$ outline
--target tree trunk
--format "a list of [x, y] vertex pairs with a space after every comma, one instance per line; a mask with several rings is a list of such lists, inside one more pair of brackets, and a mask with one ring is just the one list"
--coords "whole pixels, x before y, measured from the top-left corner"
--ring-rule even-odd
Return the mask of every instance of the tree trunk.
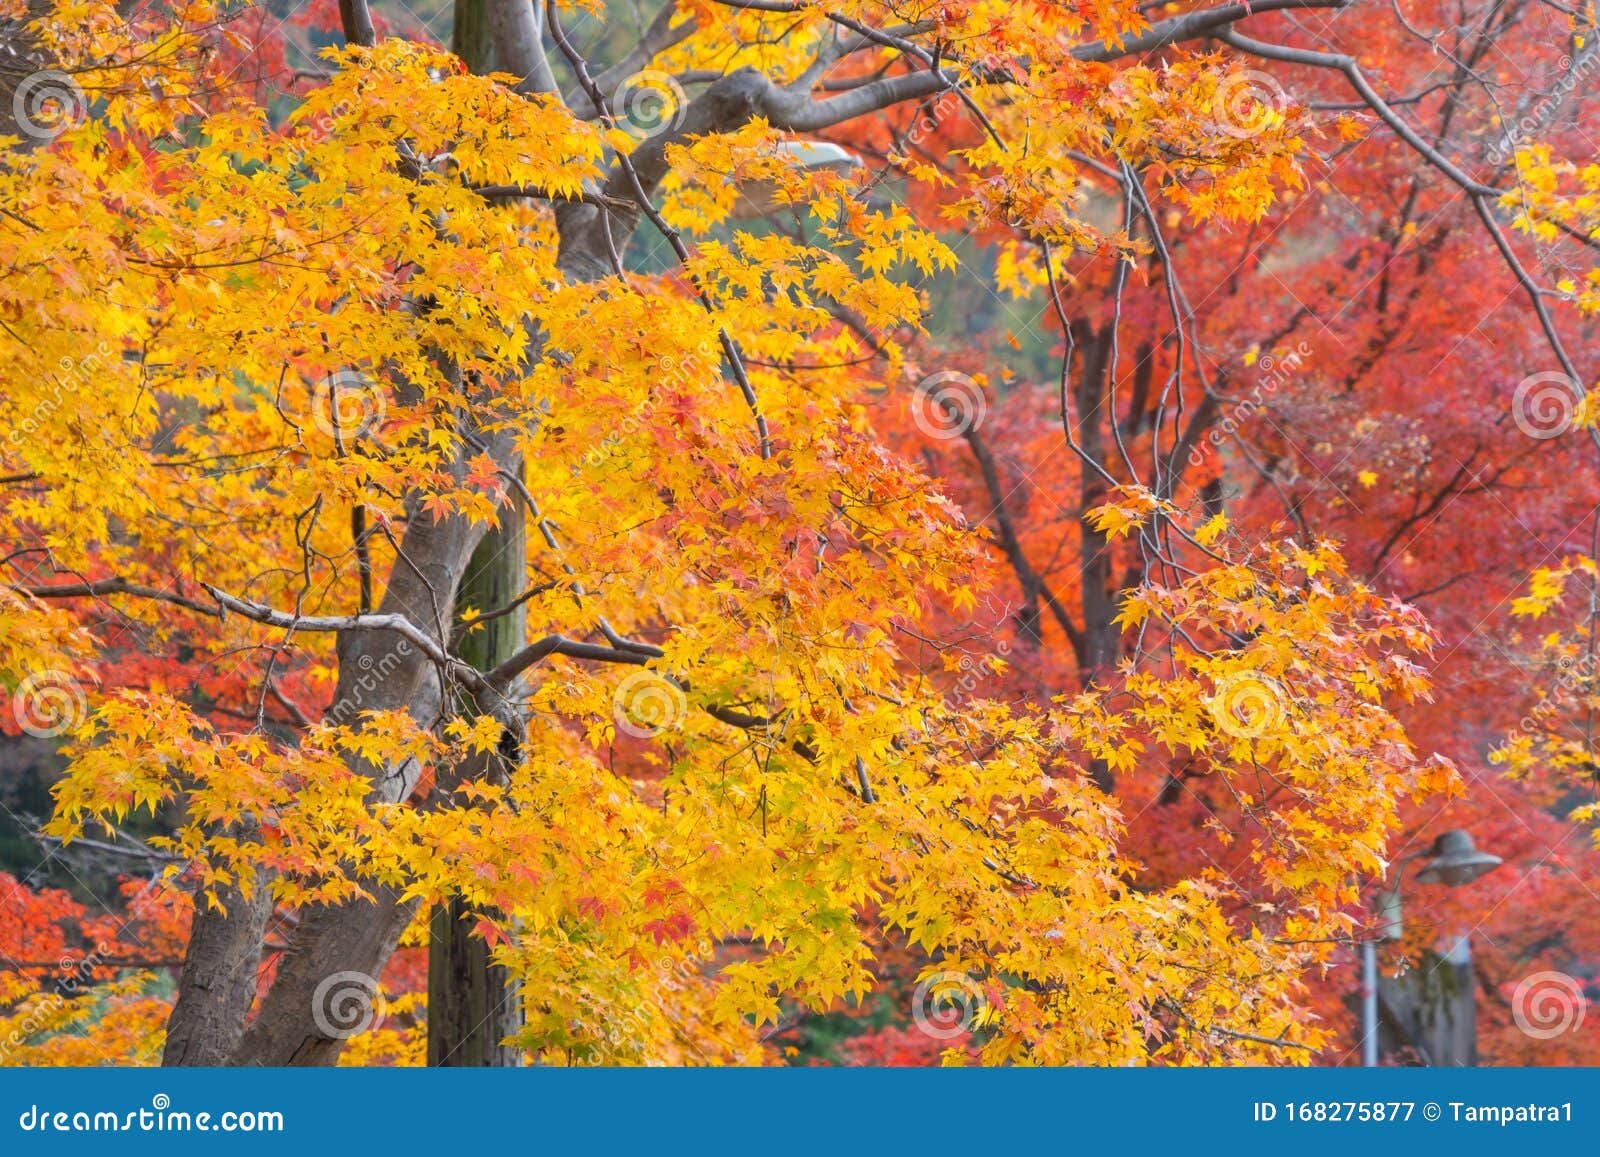
[[[221, 1032], [202, 1055], [227, 1054], [227, 1064], [333, 1066], [348, 1036], [343, 997], [375, 991], [376, 979], [417, 910], [415, 901], [400, 902], [398, 891], [371, 879], [359, 881], [371, 897], [307, 908], [255, 1017], [231, 1053]], [[406, 531], [377, 611], [404, 615], [442, 643], [448, 640], [460, 584], [484, 531], [457, 517], [431, 517], [415, 496], [407, 499]], [[341, 635], [338, 646], [339, 680], [327, 719], [347, 725], [368, 711], [407, 711], [418, 721], [431, 726], [447, 706], [438, 673], [420, 649], [381, 631], [353, 631]], [[761, 114], [784, 122], [787, 104], [802, 100], [746, 67], [709, 86], [689, 105], [677, 130], [646, 141], [630, 156], [644, 197], [650, 197], [668, 170], [666, 146], [694, 134], [730, 130]], [[562, 201], [555, 208], [559, 239], [557, 266], [569, 284], [609, 276], [615, 248], [625, 249], [641, 217], [632, 180], [614, 173], [605, 186], [606, 209], [584, 201]], [[190, 955], [214, 937], [232, 954], [258, 950], [261, 926], [214, 911], [198, 911]], [[370, 780], [372, 803], [392, 803], [409, 798], [420, 774], [416, 766], [375, 767], [356, 760], [352, 768]], [[467, 432], [481, 435], [483, 452], [507, 471], [521, 471], [514, 437], [501, 430], [490, 436], [473, 429], [470, 405], [464, 417]], [[511, 20], [505, 0], [463, 0]], [[214, 1021], [226, 1025], [245, 1020], [247, 1004]], [[466, 476], [465, 454], [450, 465], [459, 478]], [[474, 771], [451, 769], [456, 783]], [[537, 352], [530, 334], [530, 362]]]
[[[471, 933], [478, 915], [455, 898], [431, 913], [428, 983], [428, 1062], [429, 1066], [514, 1067], [521, 1061], [521, 1050], [501, 1044], [522, 1026], [521, 1006], [517, 988], [504, 968], [491, 962], [487, 942]], [[500, 525], [487, 533], [467, 565], [457, 604], [484, 614], [512, 603], [521, 593], [526, 583], [526, 510], [519, 500], [502, 507]], [[459, 637], [455, 653], [483, 672], [512, 657], [526, 643], [526, 611], [521, 610], [491, 621]], [[486, 74], [495, 70], [494, 35], [485, 0], [455, 0], [452, 49], [473, 73]]]
[[[1112, 553], [1108, 538], [1085, 517], [1080, 521], [1080, 585], [1083, 619], [1082, 680], [1085, 688], [1096, 686], [1114, 669], [1120, 647], [1120, 632], [1113, 621], [1117, 611], [1111, 576]], [[1110, 331], [1096, 331], [1086, 323], [1078, 331], [1075, 339], [1083, 360], [1077, 395], [1079, 423], [1078, 437], [1083, 454], [1093, 462], [1108, 463], [1105, 428], [1116, 421], [1111, 390], [1116, 368], [1111, 359]], [[1098, 473], [1086, 467], [1081, 472], [1079, 510], [1082, 515], [1102, 504], [1108, 495], [1108, 485]], [[1109, 794], [1114, 788], [1114, 776], [1105, 760], [1092, 759], [1089, 770], [1093, 782]]]
[[[428, 1065], [433, 1066], [471, 1067], [513, 1067], [521, 1063], [521, 1049], [501, 1043], [522, 1027], [520, 993], [505, 968], [491, 961], [487, 942], [471, 933], [480, 915], [455, 898], [431, 913], [428, 983]], [[457, 604], [483, 614], [510, 605], [522, 592], [526, 583], [526, 507], [519, 501], [508, 502], [500, 511], [500, 525], [487, 533], [469, 562]], [[515, 655], [526, 642], [526, 612], [521, 608], [460, 635], [455, 653], [476, 668], [485, 671]]]
[[523, 1023], [519, 991], [505, 968], [492, 962], [486, 940], [470, 934], [477, 916], [457, 898], [432, 911], [428, 986], [428, 1065], [442, 1067], [514, 1067], [522, 1063], [522, 1049], [502, 1043], [519, 1031]]
[[463, 61], [473, 73], [486, 74], [496, 70], [493, 34], [489, 14], [484, 0], [455, 0], [450, 50]]
[[[372, 897], [306, 908], [257, 1015], [228, 1061], [248, 1065], [333, 1065], [348, 1037], [342, 1017], [333, 1017], [333, 1003], [344, 993], [371, 989], [416, 909], [415, 902], [401, 902], [397, 892], [374, 880], [361, 881]], [[334, 702], [324, 718], [349, 725], [367, 711], [409, 711], [415, 719], [429, 724], [440, 716], [442, 691], [438, 674], [421, 649], [384, 632], [358, 631], [343, 633], [338, 641], [339, 677]], [[483, 530], [456, 516], [436, 520], [414, 505], [400, 546], [408, 563], [392, 566], [378, 611], [403, 614], [440, 642], [447, 638], [459, 581]], [[352, 766], [371, 781], [372, 801], [394, 803], [410, 797], [421, 772], [414, 766], [374, 767], [358, 761]], [[244, 920], [223, 918], [217, 934], [233, 941], [260, 937]], [[490, 453], [503, 462], [515, 459], [508, 439], [491, 445]], [[196, 914], [198, 924], [217, 918], [217, 913]]]
[[176, 1002], [168, 1022], [162, 1060], [163, 1066], [213, 1066], [225, 1063], [243, 1035], [247, 1015], [256, 991], [262, 935], [273, 907], [270, 890], [259, 888], [247, 899], [235, 884], [220, 890], [219, 900], [228, 910], [229, 920], [219, 919], [216, 910], [207, 911], [205, 898], [196, 896], [196, 917], [185, 953]]

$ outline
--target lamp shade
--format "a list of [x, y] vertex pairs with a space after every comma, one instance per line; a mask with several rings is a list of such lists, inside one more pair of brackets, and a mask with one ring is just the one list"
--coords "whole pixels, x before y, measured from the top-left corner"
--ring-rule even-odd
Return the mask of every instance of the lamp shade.
[[1502, 863], [1502, 858], [1477, 850], [1470, 835], [1464, 830], [1451, 830], [1440, 835], [1433, 846], [1431, 859], [1418, 874], [1417, 879], [1422, 882], [1456, 886], [1472, 882]]
[[[781, 142], [779, 148], [803, 169], [814, 171], [830, 171], [843, 174], [861, 166], [861, 158], [834, 143], [806, 140], [790, 140]], [[735, 218], [746, 219], [763, 216], [779, 209], [774, 185], [767, 181], [752, 181], [740, 186], [740, 195], [732, 214]]]

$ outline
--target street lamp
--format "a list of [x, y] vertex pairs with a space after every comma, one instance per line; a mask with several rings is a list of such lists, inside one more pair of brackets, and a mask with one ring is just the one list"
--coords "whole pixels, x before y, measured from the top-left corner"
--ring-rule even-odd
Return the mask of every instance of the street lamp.
[[1362, 1063], [1364, 1067], [1377, 1067], [1379, 1053], [1377, 944], [1379, 940], [1392, 941], [1400, 939], [1403, 931], [1401, 888], [1405, 867], [1413, 861], [1426, 858], [1430, 861], [1417, 875], [1418, 882], [1458, 886], [1472, 882], [1503, 862], [1502, 858], [1477, 850], [1469, 833], [1456, 829], [1441, 834], [1429, 849], [1403, 858], [1396, 868], [1393, 888], [1380, 890], [1374, 901], [1374, 912], [1377, 918], [1378, 935], [1362, 942], [1363, 982], [1363, 1014]]
[[[863, 165], [860, 157], [831, 142], [803, 140], [787, 140], [779, 143], [778, 151], [790, 158], [801, 170], [845, 174]], [[782, 208], [777, 199], [777, 186], [773, 181], [756, 180], [741, 183], [740, 194], [731, 215], [738, 219], [750, 219], [768, 215]]]
[[1431, 850], [1432, 862], [1417, 873], [1417, 881], [1424, 883], [1441, 883], [1452, 887], [1472, 882], [1503, 862], [1500, 857], [1477, 850], [1469, 833], [1459, 829], [1446, 832], [1439, 836]]

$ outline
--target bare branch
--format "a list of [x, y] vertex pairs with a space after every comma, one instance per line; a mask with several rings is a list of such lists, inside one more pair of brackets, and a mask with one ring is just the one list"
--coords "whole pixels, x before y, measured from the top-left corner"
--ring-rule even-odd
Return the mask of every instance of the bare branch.
[[18, 588], [31, 597], [42, 599], [60, 599], [104, 596], [111, 594], [121, 594], [173, 604], [209, 617], [223, 617], [217, 608], [173, 592], [132, 583], [121, 577], [70, 584], [57, 584]]
[[1332, 69], [1341, 72], [1371, 110], [1409, 146], [1463, 190], [1475, 196], [1499, 197], [1501, 191], [1473, 179], [1419, 136], [1371, 86], [1357, 62], [1348, 55], [1301, 49], [1254, 40], [1228, 29], [1216, 32], [1216, 38], [1242, 52], [1268, 59], [1312, 67]]
[[1251, 16], [1271, 12], [1350, 7], [1354, 0], [1256, 0], [1226, 4], [1216, 8], [1188, 13], [1157, 22], [1142, 34], [1114, 45], [1097, 43], [1081, 46], [1073, 51], [1074, 58], [1084, 62], [1108, 62], [1171, 46], [1178, 43], [1217, 35], [1218, 31]]
[[551, 634], [526, 647], [485, 674], [449, 653], [440, 642], [403, 615], [391, 613], [301, 616], [242, 599], [207, 585], [206, 589], [222, 609], [262, 624], [297, 631], [320, 632], [378, 631], [395, 633], [414, 645], [434, 663], [472, 691], [500, 694], [524, 671], [550, 655], [630, 665], [646, 665], [655, 649], [636, 644], [623, 648], [573, 641], [560, 634]]

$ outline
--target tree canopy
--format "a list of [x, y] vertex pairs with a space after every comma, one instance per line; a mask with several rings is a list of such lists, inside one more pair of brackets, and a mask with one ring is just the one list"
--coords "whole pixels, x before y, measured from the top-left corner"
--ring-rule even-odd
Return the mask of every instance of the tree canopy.
[[[414, 953], [439, 905], [457, 904], [515, 989], [518, 1052], [557, 1063], [770, 1063], [794, 1055], [797, 1027], [894, 992], [895, 1025], [852, 1043], [855, 1059], [918, 1058], [998, 1064], [1300, 1063], [1344, 1057], [1351, 946], [1375, 933], [1366, 898], [1438, 830], [1467, 825], [1511, 861], [1498, 899], [1438, 899], [1404, 954], [1444, 927], [1492, 929], [1490, 1038], [1519, 1056], [1510, 990], [1542, 964], [1585, 976], [1600, 952], [1562, 906], [1593, 899], [1597, 409], [1600, 171], [1587, 131], [1600, 55], [1592, 3], [1267, 0], [1241, 3], [678, 0], [625, 4], [457, 0], [448, 48], [403, 6], [193, 3], [9, 2], [8, 146], [0, 156], [0, 680], [11, 694], [0, 728], [58, 745], [63, 765], [37, 837], [59, 863], [96, 848], [135, 877], [109, 912], [11, 881], [0, 925], [0, 1024], [52, 1031], [7, 1062], [416, 1063], [426, 1023]], [[515, 552], [521, 590], [487, 606], [469, 577], [482, 548]], [[509, 621], [511, 650], [483, 662], [471, 648]]]

